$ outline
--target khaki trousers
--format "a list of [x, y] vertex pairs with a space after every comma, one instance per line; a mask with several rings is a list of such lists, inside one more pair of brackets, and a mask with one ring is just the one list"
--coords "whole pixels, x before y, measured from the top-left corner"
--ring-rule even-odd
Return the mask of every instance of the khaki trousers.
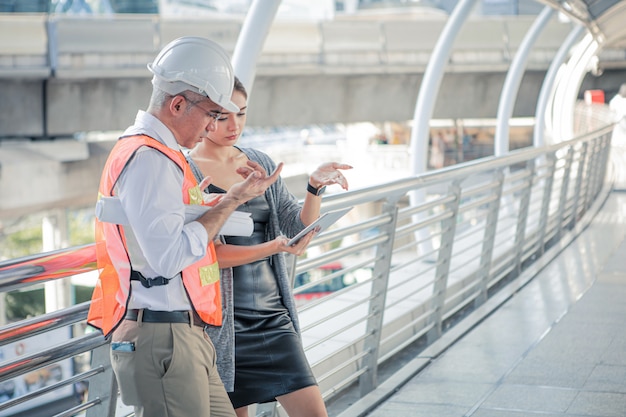
[[[232, 417], [236, 415], [216, 369], [215, 349], [202, 327], [183, 323], [149, 323], [138, 321], [124, 320], [114, 332], [112, 339], [111, 361], [124, 404], [135, 406], [136, 417]], [[130, 344], [124, 344], [124, 348], [112, 348], [120, 342], [134, 342], [134, 351]]]

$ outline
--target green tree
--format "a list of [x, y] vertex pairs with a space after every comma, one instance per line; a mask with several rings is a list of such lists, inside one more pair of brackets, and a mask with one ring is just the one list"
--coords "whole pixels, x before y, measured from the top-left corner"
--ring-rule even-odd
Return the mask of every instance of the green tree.
[[44, 314], [45, 310], [45, 305], [44, 292], [43, 288], [27, 291], [14, 291], [7, 293], [5, 297], [6, 317], [9, 322], [20, 320], [28, 317], [32, 317]]

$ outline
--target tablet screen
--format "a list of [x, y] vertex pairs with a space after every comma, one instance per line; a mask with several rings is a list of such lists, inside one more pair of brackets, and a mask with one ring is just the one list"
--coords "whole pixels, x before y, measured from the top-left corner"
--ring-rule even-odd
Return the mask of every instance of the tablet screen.
[[319, 233], [322, 232], [352, 209], [353, 207], [346, 208], [330, 211], [323, 213], [316, 221], [312, 223], [300, 232], [289, 241], [288, 244], [290, 246], [296, 243], [305, 235], [312, 230], [319, 226], [320, 228]]

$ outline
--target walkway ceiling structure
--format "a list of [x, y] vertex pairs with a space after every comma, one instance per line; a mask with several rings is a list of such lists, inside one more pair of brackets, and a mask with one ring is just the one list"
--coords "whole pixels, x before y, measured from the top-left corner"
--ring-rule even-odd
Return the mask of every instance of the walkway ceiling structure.
[[[626, 54], [626, 0], [538, 0], [542, 3], [559, 11], [585, 30], [587, 34], [583, 39], [568, 51], [571, 55], [563, 67], [554, 83], [546, 116], [545, 130], [550, 132], [553, 141], [565, 140], [574, 136], [574, 111], [580, 87], [585, 74], [589, 72], [595, 75], [601, 75], [603, 70], [615, 65], [623, 66]], [[543, 126], [537, 126], [535, 132], [535, 144], [540, 135], [538, 130], [542, 130]]]
[[584, 25], [598, 43], [601, 48], [622, 49], [626, 49], [626, 11], [626, 1], [618, 0], [569, 0], [565, 1], [545, 0], [540, 0], [541, 2], [558, 10], [572, 19]]
[[[616, 49], [622, 63], [626, 58], [623, 50], [626, 45], [626, 1], [610, 0], [539, 0], [549, 8], [557, 10], [574, 22], [574, 28], [553, 60], [543, 85], [537, 108], [543, 112], [536, 120], [534, 146], [543, 146], [544, 129], [548, 131], [552, 143], [574, 138], [574, 115], [578, 92], [586, 73], [602, 74], [603, 65], [599, 56], [604, 49]], [[432, 115], [433, 101], [437, 93], [453, 41], [476, 0], [459, 0], [438, 40], [427, 68], [417, 102], [411, 139], [411, 151], [413, 155], [412, 173], [418, 175], [425, 172], [429, 133], [428, 122]], [[543, 30], [549, 14], [544, 10], [527, 33], [509, 69], [500, 100], [494, 149], [495, 156], [508, 152], [508, 126], [519, 85], [525, 66], [525, 59], [539, 31]], [[578, 42], [584, 31], [586, 36]]]
[[[545, 121], [542, 116], [537, 118], [541, 125], [535, 128], [534, 146], [542, 146], [544, 128], [551, 134], [553, 142], [573, 138], [573, 116], [579, 88], [586, 73], [600, 74], [603, 68], [610, 66], [610, 60], [602, 63], [600, 53], [605, 49], [617, 50], [622, 66], [626, 58], [626, 0], [537, 0], [551, 8], [557, 10], [577, 23], [554, 60], [542, 88], [538, 109], [546, 112]], [[459, 0], [448, 21], [433, 52], [433, 57], [426, 71], [416, 105], [411, 142], [411, 150], [414, 156], [412, 172], [418, 174], [425, 172], [428, 141], [428, 127], [434, 103], [452, 44], [460, 27], [470, 14], [473, 6], [477, 0]], [[281, 0], [253, 0], [236, 46], [233, 60], [235, 71], [250, 91], [254, 80], [254, 68], [264, 40]], [[508, 74], [499, 109], [497, 141], [508, 141], [508, 123], [525, 65], [525, 58], [521, 55], [519, 60], [514, 60]], [[527, 34], [525, 49], [517, 53], [528, 54], [536, 36], [542, 29], [549, 16], [544, 11]], [[508, 142], [495, 148], [503, 153], [508, 152]], [[578, 43], [584, 28], [588, 34]]]

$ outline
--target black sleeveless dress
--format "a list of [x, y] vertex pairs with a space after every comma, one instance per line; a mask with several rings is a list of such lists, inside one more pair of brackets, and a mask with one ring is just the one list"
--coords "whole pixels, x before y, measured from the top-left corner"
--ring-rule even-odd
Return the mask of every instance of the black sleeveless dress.
[[[273, 402], [276, 397], [310, 386], [317, 384], [302, 347], [300, 336], [296, 332], [287, 310], [283, 303], [270, 258], [265, 258], [248, 264], [233, 268], [234, 317], [235, 329], [235, 378], [234, 391], [228, 393], [234, 408], [238, 408], [255, 403]], [[237, 210], [251, 213], [254, 221], [254, 231], [251, 237], [226, 236], [226, 243], [236, 245], [254, 245], [266, 242], [266, 227], [269, 220], [269, 206], [264, 196], [260, 196], [240, 206]], [[225, 192], [218, 187], [210, 186], [210, 192]]]

